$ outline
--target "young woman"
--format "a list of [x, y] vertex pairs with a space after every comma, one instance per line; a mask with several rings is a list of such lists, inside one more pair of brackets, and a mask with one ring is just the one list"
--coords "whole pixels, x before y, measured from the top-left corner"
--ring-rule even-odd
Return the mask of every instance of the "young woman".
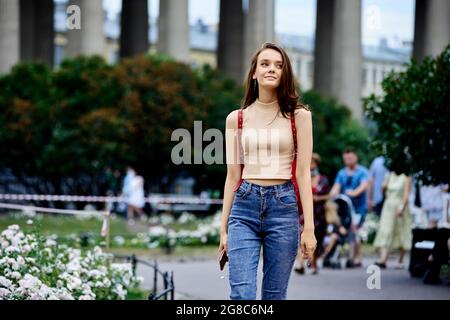
[[375, 264], [382, 268], [386, 268], [390, 249], [400, 249], [398, 262], [395, 269], [403, 269], [404, 265], [403, 261], [405, 252], [411, 249], [412, 237], [411, 225], [412, 221], [409, 208], [409, 196], [411, 188], [411, 178], [403, 174], [397, 174], [394, 170], [386, 176], [382, 187], [386, 192], [386, 198], [381, 212], [380, 225], [373, 246], [379, 249], [379, 259]]
[[[310, 167], [313, 145], [311, 112], [299, 102], [290, 61], [285, 51], [279, 46], [266, 42], [252, 59], [247, 79], [245, 96], [241, 109], [233, 111], [227, 116], [226, 123], [227, 176], [225, 181], [219, 252], [227, 252], [229, 259], [229, 279], [231, 290], [230, 299], [256, 299], [256, 278], [261, 246], [263, 250], [263, 267], [262, 300], [286, 299], [288, 282], [297, 253], [299, 238], [299, 225], [298, 200], [302, 203], [304, 225], [301, 237], [301, 246], [304, 257], [309, 260], [313, 257], [316, 241], [314, 234], [313, 203]], [[300, 200], [296, 197], [295, 183], [298, 183]]]

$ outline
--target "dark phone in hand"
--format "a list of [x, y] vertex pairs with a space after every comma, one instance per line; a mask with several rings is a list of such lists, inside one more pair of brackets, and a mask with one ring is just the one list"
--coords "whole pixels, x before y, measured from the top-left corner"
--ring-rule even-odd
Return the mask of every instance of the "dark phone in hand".
[[224, 249], [221, 253], [219, 261], [220, 266], [220, 270], [223, 270], [225, 265], [228, 260], [228, 258], [227, 254], [225, 250]]

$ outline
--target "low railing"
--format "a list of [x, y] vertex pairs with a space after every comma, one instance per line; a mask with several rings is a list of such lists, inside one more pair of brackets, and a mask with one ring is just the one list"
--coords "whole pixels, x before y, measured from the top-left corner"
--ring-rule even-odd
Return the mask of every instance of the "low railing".
[[[136, 257], [136, 255], [116, 255], [115, 253], [114, 257], [117, 258], [124, 259], [131, 263], [133, 272], [133, 275], [136, 275], [136, 269], [138, 264], [148, 267], [153, 269], [153, 291], [148, 295], [148, 300], [158, 300], [162, 299], [167, 300], [174, 300], [175, 288], [173, 271], [169, 272], [165, 271], [165, 272], [159, 269], [157, 261], [153, 263], [141, 259]], [[163, 282], [163, 290], [160, 292], [158, 292], [158, 279], [161, 278]]]

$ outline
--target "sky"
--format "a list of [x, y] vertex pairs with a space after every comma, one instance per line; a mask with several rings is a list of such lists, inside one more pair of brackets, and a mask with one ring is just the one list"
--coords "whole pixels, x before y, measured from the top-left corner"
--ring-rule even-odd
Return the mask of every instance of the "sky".
[[[362, 0], [362, 40], [364, 44], [377, 44], [381, 38], [386, 38], [390, 40], [405, 41], [412, 41], [413, 37], [414, 23], [414, 10], [415, 0]], [[275, 31], [278, 33], [287, 33], [314, 37], [316, 13], [316, 0], [275, 0]], [[214, 24], [218, 23], [219, 15], [219, 6], [220, 0], [189, 0], [189, 20], [192, 25], [200, 18], [207, 24]], [[120, 12], [121, 4], [122, 0], [103, 0], [105, 8], [108, 12], [108, 16], [112, 17]], [[149, 13], [152, 18], [156, 18], [159, 11], [159, 0], [149, 0]]]

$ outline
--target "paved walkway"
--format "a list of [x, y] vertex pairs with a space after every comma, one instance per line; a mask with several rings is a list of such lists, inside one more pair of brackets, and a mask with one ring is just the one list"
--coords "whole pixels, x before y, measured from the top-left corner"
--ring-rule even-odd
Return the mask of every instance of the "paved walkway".
[[[291, 276], [288, 292], [288, 299], [298, 300], [307, 299], [319, 300], [348, 299], [433, 299], [450, 299], [450, 285], [424, 285], [420, 279], [411, 278], [407, 270], [396, 270], [391, 267], [380, 271], [380, 289], [367, 289], [367, 278], [372, 275], [367, 272], [367, 268], [376, 258], [363, 260], [364, 267], [356, 269], [343, 269], [339, 270], [321, 269], [318, 275], [307, 274], [299, 275], [293, 272]], [[228, 268], [221, 272], [216, 261], [207, 258], [199, 261], [162, 261], [158, 263], [163, 271], [173, 270], [176, 289], [175, 299], [193, 299], [200, 300], [209, 299], [216, 300], [229, 299]], [[151, 288], [153, 279], [153, 272], [147, 268], [140, 267], [137, 273], [145, 278], [143, 288]], [[260, 261], [258, 276], [258, 299], [260, 296], [260, 286], [262, 279], [262, 264]]]

